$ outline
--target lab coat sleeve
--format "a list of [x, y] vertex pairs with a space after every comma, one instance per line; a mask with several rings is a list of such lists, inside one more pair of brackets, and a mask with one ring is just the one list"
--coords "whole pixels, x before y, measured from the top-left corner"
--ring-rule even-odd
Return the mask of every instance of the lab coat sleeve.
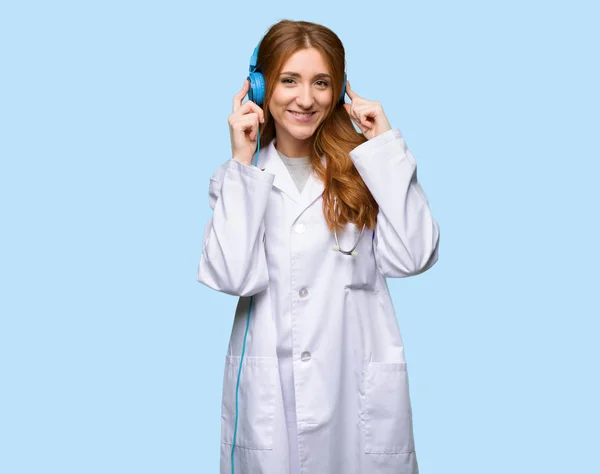
[[376, 228], [373, 238], [375, 259], [378, 267], [384, 276], [400, 278], [419, 274], [432, 267], [438, 259], [439, 235], [439, 228], [430, 211], [428, 199], [418, 181], [416, 163], [399, 129], [394, 128], [358, 146], [350, 152], [351, 159], [379, 206]]
[[197, 281], [220, 292], [238, 296], [250, 296], [267, 289], [269, 281], [264, 242], [265, 231], [264, 216], [275, 176], [256, 167], [243, 164], [231, 158], [218, 168], [210, 180], [209, 189], [209, 204], [212, 210], [212, 214], [204, 230], [202, 252], [198, 266]]

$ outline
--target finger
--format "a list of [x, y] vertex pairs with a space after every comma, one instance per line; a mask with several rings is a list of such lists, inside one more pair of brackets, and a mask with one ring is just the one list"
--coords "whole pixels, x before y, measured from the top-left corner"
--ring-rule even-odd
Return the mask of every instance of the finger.
[[350, 108], [350, 114], [358, 124], [362, 125], [363, 124], [363, 120], [360, 112], [360, 108], [353, 104]]
[[352, 120], [359, 125], [360, 125], [360, 120], [357, 114], [355, 109], [352, 105], [352, 104], [347, 103], [343, 105]]
[[245, 115], [251, 112], [256, 114], [259, 118], [261, 123], [264, 123], [264, 113], [263, 109], [254, 102], [249, 100], [242, 105], [236, 111], [238, 115]]
[[242, 102], [247, 93], [249, 89], [249, 81], [247, 79], [243, 81], [245, 82], [244, 83], [242, 88], [234, 97], [232, 106], [233, 112], [236, 112], [242, 104]]
[[247, 128], [247, 123], [258, 124], [258, 114], [253, 112], [235, 118], [232, 124], [232, 128], [239, 130]]
[[358, 116], [362, 125], [367, 129], [371, 129], [373, 126], [376, 115], [375, 111], [369, 110], [365, 110], [363, 109], [362, 111], [358, 112]]
[[359, 96], [352, 90], [352, 89], [349, 81], [347, 79], [346, 84], [346, 92], [350, 99], [353, 100], [355, 100], [353, 99]]
[[258, 119], [256, 114], [249, 114], [244, 116], [235, 124], [235, 130], [243, 135], [247, 135], [251, 141], [255, 141], [257, 135], [258, 125]]
[[348, 103], [344, 103], [346, 104], [343, 104], [344, 108], [347, 112], [350, 117], [353, 121], [357, 121], [356, 115], [355, 117], [352, 107], [352, 104]]
[[366, 129], [354, 113], [351, 107], [351, 104], [344, 104], [344, 107], [348, 113], [351, 119], [356, 125], [363, 133], [367, 130]]

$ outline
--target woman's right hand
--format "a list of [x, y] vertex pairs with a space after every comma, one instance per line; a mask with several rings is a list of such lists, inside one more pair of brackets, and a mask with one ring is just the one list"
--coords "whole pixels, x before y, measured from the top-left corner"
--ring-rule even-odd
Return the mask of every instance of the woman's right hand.
[[242, 102], [248, 91], [250, 82], [246, 79], [242, 88], [234, 97], [233, 102], [233, 113], [229, 116], [228, 121], [230, 128], [230, 134], [232, 150], [232, 158], [249, 166], [257, 147], [257, 139], [259, 123], [264, 123], [264, 112], [257, 104], [250, 100], [242, 104]]

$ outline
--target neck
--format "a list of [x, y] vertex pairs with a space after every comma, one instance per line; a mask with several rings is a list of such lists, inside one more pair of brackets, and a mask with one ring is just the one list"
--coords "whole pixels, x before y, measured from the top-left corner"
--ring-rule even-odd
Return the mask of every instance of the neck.
[[277, 150], [287, 157], [292, 158], [299, 158], [308, 156], [311, 154], [312, 142], [312, 137], [304, 140], [298, 139], [280, 131], [281, 132], [276, 134], [275, 147]]

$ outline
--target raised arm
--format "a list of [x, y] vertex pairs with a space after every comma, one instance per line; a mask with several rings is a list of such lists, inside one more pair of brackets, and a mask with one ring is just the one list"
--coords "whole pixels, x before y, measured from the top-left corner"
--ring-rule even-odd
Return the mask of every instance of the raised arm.
[[269, 281], [264, 242], [264, 216], [272, 186], [274, 175], [232, 159], [220, 166], [210, 180], [209, 191], [209, 204], [212, 210], [212, 215], [206, 225], [204, 233], [202, 251], [198, 267], [197, 280], [207, 286], [218, 291], [237, 296], [250, 296], [266, 289]]
[[432, 267], [438, 259], [439, 235], [439, 226], [432, 216], [427, 197], [418, 181], [416, 163], [399, 129], [393, 128], [360, 145], [350, 152], [351, 159], [379, 206], [379, 210], [374, 238], [374, 250], [379, 270], [387, 277], [407, 277], [421, 273]]

